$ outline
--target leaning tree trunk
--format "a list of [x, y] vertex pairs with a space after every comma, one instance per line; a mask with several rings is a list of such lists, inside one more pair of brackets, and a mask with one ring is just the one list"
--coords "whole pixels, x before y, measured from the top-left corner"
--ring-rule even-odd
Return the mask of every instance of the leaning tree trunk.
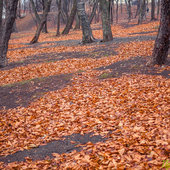
[[91, 24], [96, 13], [96, 12], [98, 5], [98, 0], [96, 0], [96, 1], [93, 6], [92, 12], [89, 18], [89, 20], [90, 24]]
[[60, 34], [60, 23], [61, 9], [61, 0], [58, 0], [57, 3], [58, 3], [57, 7], [58, 5], [58, 10], [57, 23], [57, 31], [56, 36], [59, 36]]
[[111, 28], [110, 22], [108, 3], [106, 0], [100, 0], [100, 7], [102, 14], [102, 19], [103, 35], [103, 39], [102, 41], [104, 42], [113, 40], [113, 38]]
[[30, 0], [30, 1], [32, 8], [33, 11], [36, 18], [37, 23], [40, 24], [41, 20], [40, 22], [40, 17], [37, 11], [35, 4], [33, 0]]
[[12, 32], [14, 21], [15, 23], [17, 8], [18, 0], [10, 0], [8, 7], [6, 12], [7, 12], [5, 25], [2, 33], [2, 39], [0, 39], [0, 67], [3, 67], [7, 65], [7, 56], [6, 58], [8, 47], [8, 43]]
[[52, 0], [48, 0], [48, 2], [46, 4], [45, 11], [44, 9], [40, 24], [39, 25], [35, 34], [35, 35], [31, 41], [30, 44], [33, 44], [37, 42], [39, 38], [41, 32], [45, 24], [47, 19], [48, 13], [49, 12]]
[[63, 35], [68, 34], [70, 30], [72, 27], [73, 22], [77, 11], [77, 0], [74, 0], [73, 2], [73, 6], [71, 12], [71, 13], [67, 21], [66, 27], [64, 29], [62, 33]]
[[85, 5], [84, 0], [77, 0], [77, 11], [79, 12], [77, 12], [81, 22], [83, 36], [82, 41], [83, 45], [85, 43], [92, 43], [94, 40], [94, 36], [93, 38], [92, 32], [89, 21], [87, 15], [85, 11]]
[[170, 17], [169, 13], [170, 9], [170, 1], [168, 0], [161, 0], [161, 13], [160, 24], [158, 34], [156, 39], [155, 42], [153, 53], [152, 55], [153, 59], [153, 64], [157, 64], [160, 65], [165, 64], [167, 59], [170, 40], [169, 41], [170, 35]]
[[0, 0], [0, 40], [1, 38], [2, 32], [2, 28], [3, 14], [3, 0]]

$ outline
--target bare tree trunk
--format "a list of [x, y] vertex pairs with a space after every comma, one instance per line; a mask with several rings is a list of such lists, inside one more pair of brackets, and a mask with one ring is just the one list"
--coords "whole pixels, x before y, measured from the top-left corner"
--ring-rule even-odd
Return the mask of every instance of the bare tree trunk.
[[121, 15], [123, 11], [122, 4], [122, 0], [120, 1], [121, 11]]
[[128, 10], [129, 8], [128, 13], [129, 13], [128, 18], [128, 22], [130, 22], [132, 17], [131, 6], [131, 0], [128, 0]]
[[119, 0], [116, 0], [116, 23], [118, 23], [118, 10], [119, 8], [118, 9], [119, 5], [118, 7], [119, 3]]
[[[48, 33], [47, 28], [47, 20], [46, 20], [42, 31], [45, 33]], [[42, 0], [43, 12], [45, 9], [46, 3], [49, 1], [43, 0]], [[49, 12], [49, 11], [48, 10], [48, 12]]]
[[102, 41], [104, 42], [113, 40], [113, 38], [111, 28], [110, 22], [109, 11], [109, 7], [108, 7], [109, 5], [107, 1], [105, 0], [100, 0], [100, 7], [102, 14], [102, 19], [103, 35], [103, 39]]
[[76, 20], [76, 24], [74, 29], [76, 29], [74, 30], [80, 29], [80, 20], [77, 14], [76, 14], [75, 18]]
[[96, 1], [93, 6], [92, 12], [89, 18], [89, 20], [90, 24], [91, 24], [94, 17], [95, 16], [98, 5], [98, 0], [96, 0]]
[[58, 2], [58, 10], [57, 23], [57, 31], [56, 36], [60, 35], [60, 22], [61, 8], [61, 0], [57, 0]]
[[139, 13], [138, 24], [141, 24], [144, 18], [146, 10], [146, 1], [144, 0], [140, 0], [140, 8]]
[[157, 5], [157, 19], [159, 19], [160, 9], [160, 0], [158, 0]]
[[170, 1], [168, 0], [161, 0], [161, 13], [160, 24], [158, 33], [157, 38], [156, 38], [153, 52], [152, 56], [153, 60], [153, 64], [157, 64], [160, 65], [165, 64], [167, 59], [169, 46], [170, 42], [169, 43], [170, 33], [170, 17], [169, 13], [170, 9]]
[[109, 14], [110, 12], [110, 21], [112, 25], [113, 23], [113, 5], [112, 0], [109, 1], [110, 4], [109, 7], [110, 5], [109, 10], [110, 8]]
[[0, 40], [1, 38], [2, 33], [2, 29], [3, 15], [3, 0], [0, 0]]
[[35, 6], [35, 4], [33, 0], [30, 0], [31, 5], [35, 16], [38, 24], [40, 24], [41, 20], [40, 22], [40, 16], [38, 14], [37, 10]]
[[13, 25], [12, 34], [13, 32], [18, 33], [17, 25], [16, 24], [16, 19]]
[[152, 0], [151, 3], [151, 21], [156, 20], [155, 15], [155, 0]]
[[6, 58], [8, 47], [8, 43], [11, 35], [14, 22], [15, 22], [17, 9], [18, 0], [10, 0], [9, 5], [8, 3], [8, 8], [6, 9], [7, 11], [7, 15], [5, 16], [7, 16], [4, 28], [2, 34], [2, 39], [0, 41], [0, 67], [3, 67], [7, 65], [7, 56]]
[[94, 40], [92, 33], [91, 26], [90, 28], [90, 23], [89, 23], [87, 15], [85, 11], [85, 5], [84, 0], [77, 0], [77, 7], [78, 15], [80, 19], [81, 23], [83, 36], [82, 41], [83, 45], [85, 43], [92, 43]]
[[41, 21], [38, 27], [34, 37], [33, 38], [30, 43], [31, 44], [33, 44], [37, 42], [39, 38], [41, 32], [44, 26], [47, 19], [48, 13], [49, 12], [52, 0], [48, 0], [48, 2], [46, 4], [45, 10], [43, 11], [43, 15], [41, 19]]
[[68, 34], [70, 30], [72, 27], [73, 22], [77, 11], [77, 0], [74, 0], [73, 3], [73, 5], [70, 16], [69, 16], [66, 26], [63, 31], [62, 34]]
[[138, 15], [140, 10], [140, 6], [141, 2], [140, 4], [141, 0], [138, 0], [137, 3], [137, 7], [135, 17], [135, 19]]

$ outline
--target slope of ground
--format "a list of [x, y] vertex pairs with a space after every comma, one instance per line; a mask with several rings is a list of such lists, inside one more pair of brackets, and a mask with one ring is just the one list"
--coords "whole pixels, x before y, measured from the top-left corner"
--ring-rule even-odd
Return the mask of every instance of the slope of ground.
[[[114, 38], [112, 42], [104, 43], [97, 41], [95, 43], [84, 45], [79, 44], [81, 37], [81, 31], [73, 31], [68, 35], [55, 37], [55, 31], [51, 30], [49, 34], [42, 34], [37, 44], [33, 45], [27, 45], [32, 38], [32, 34], [26, 33], [13, 34], [10, 42], [8, 55], [9, 63], [7, 67], [0, 70], [0, 90], [1, 94], [0, 107], [0, 163], [0, 168], [5, 169], [25, 169], [29, 168], [36, 169], [107, 169], [160, 169], [164, 161], [167, 163], [169, 156], [168, 136], [169, 120], [169, 88], [170, 84], [169, 77], [169, 65], [161, 67], [146, 66], [151, 56], [155, 38], [157, 33], [158, 22], [145, 23], [147, 24], [126, 26], [118, 25], [112, 27]], [[94, 35], [97, 39], [102, 39], [102, 32], [99, 25], [93, 25]]]

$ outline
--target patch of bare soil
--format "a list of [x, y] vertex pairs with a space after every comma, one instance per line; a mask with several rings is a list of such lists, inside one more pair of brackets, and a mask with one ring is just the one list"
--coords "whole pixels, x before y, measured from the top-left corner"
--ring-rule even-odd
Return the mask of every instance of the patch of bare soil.
[[[155, 67], [148, 65], [147, 67], [147, 63], [149, 59], [149, 57], [143, 57], [137, 56], [139, 57], [133, 57], [128, 60], [125, 60], [114, 63], [106, 67], [101, 67], [97, 69], [101, 70], [105, 70], [110, 69], [111, 71], [112, 72], [107, 75], [100, 77], [103, 78], [120, 77], [124, 74], [138, 74], [155, 75], [160, 75], [167, 78], [170, 78], [170, 70], [164, 70], [164, 67], [166, 66], [160, 67]], [[170, 66], [170, 62], [166, 62], [168, 63], [166, 64]]]
[[14, 108], [20, 106], [24, 107], [28, 106], [31, 102], [43, 96], [46, 92], [53, 91], [57, 90], [64, 87], [65, 86], [69, 83], [72, 76], [71, 74], [67, 74], [65, 75], [58, 75], [41, 78], [34, 79], [26, 81], [20, 82], [21, 83], [12, 84], [4, 86], [0, 86], [0, 92], [1, 96], [0, 103], [0, 109], [7, 109]]

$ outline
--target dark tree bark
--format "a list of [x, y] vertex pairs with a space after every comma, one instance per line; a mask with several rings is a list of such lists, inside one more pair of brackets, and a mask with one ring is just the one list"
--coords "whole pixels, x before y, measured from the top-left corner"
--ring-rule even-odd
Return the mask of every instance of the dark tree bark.
[[121, 11], [121, 15], [123, 11], [122, 3], [122, 0], [120, 1]]
[[57, 31], [56, 36], [60, 35], [60, 23], [61, 9], [61, 0], [56, 0], [58, 1], [58, 5], [56, 6], [58, 6], [58, 10], [57, 23]]
[[152, 0], [151, 3], [151, 21], [156, 20], [155, 15], [155, 0]]
[[138, 0], [137, 3], [137, 7], [136, 11], [135, 18], [138, 16], [140, 9], [140, 2], [142, 1]]
[[3, 0], [0, 0], [0, 38], [1, 40], [2, 30], [2, 25], [3, 17], [2, 19], [3, 15]]
[[11, 35], [14, 22], [15, 22], [17, 9], [18, 0], [10, 0], [10, 1], [8, 5], [7, 12], [5, 25], [3, 29], [2, 35], [2, 39], [0, 39], [0, 67], [3, 67], [7, 65], [7, 56], [6, 58], [8, 47], [8, 43]]
[[[47, 28], [47, 21], [46, 19], [42, 32], [47, 33], [48, 33]], [[46, 4], [48, 1], [44, 0], [42, 0], [43, 12], [45, 10]], [[48, 12], [49, 12], [49, 11], [48, 10]]]
[[30, 1], [32, 8], [33, 11], [36, 18], [36, 20], [38, 24], [39, 25], [41, 21], [40, 22], [40, 17], [37, 11], [35, 4], [33, 0], [30, 0]]
[[70, 30], [72, 27], [73, 22], [77, 11], [77, 0], [74, 0], [73, 2], [73, 6], [71, 12], [71, 13], [67, 21], [66, 27], [64, 29], [62, 33], [63, 35], [68, 34]]
[[128, 22], [130, 22], [132, 17], [131, 4], [131, 0], [128, 0], [128, 10], [129, 8], [128, 12], [129, 16], [128, 14]]
[[69, 16], [68, 11], [69, 13], [69, 4], [68, 0], [63, 0], [63, 11], [65, 14], [67, 22], [68, 22]]
[[43, 14], [41, 18], [41, 21], [38, 27], [34, 37], [33, 38], [30, 43], [31, 44], [33, 44], [37, 42], [39, 38], [41, 32], [45, 24], [47, 19], [48, 13], [49, 12], [52, 0], [48, 0], [48, 2], [46, 4], [45, 11], [44, 9]]
[[112, 0], [109, 0], [109, 8], [110, 12], [109, 10], [110, 17], [110, 21], [112, 25], [113, 23], [113, 4]]
[[160, 9], [160, 0], [158, 0], [157, 5], [157, 19], [159, 19]]
[[77, 14], [76, 14], [75, 18], [76, 20], [76, 24], [74, 29], [76, 29], [74, 30], [80, 29], [80, 20]]
[[93, 6], [92, 12], [89, 18], [89, 20], [90, 24], [91, 24], [96, 13], [96, 12], [98, 5], [98, 0], [96, 0], [96, 1]]
[[102, 19], [103, 35], [103, 39], [102, 41], [104, 42], [113, 40], [113, 38], [111, 28], [110, 21], [108, 4], [109, 5], [107, 1], [105, 0], [100, 0], [100, 7], [102, 14]]
[[144, 18], [146, 10], [146, 1], [144, 0], [140, 0], [140, 6], [139, 13], [138, 24], [141, 24]]
[[[128, 0], [128, 3], [127, 0], [125, 0], [127, 10], [128, 16], [128, 21], [129, 23], [132, 17], [131, 6], [131, 2], [132, 1]], [[138, 4], [139, 2], [139, 0], [138, 0]], [[138, 10], [137, 11], [138, 13]]]
[[85, 5], [84, 0], [77, 0], [77, 12], [81, 22], [83, 36], [82, 41], [83, 45], [85, 43], [92, 43], [94, 40], [92, 33], [92, 32], [89, 21], [87, 15], [85, 11]]
[[170, 10], [170, 1], [168, 0], [161, 0], [161, 13], [160, 24], [158, 33], [157, 38], [156, 38], [153, 52], [152, 56], [153, 60], [153, 64], [156, 64], [161, 65], [165, 64], [167, 59], [169, 46], [170, 42], [169, 43], [170, 33], [170, 14], [169, 16]]
[[119, 15], [118, 17], [119, 7], [119, 0], [116, 0], [116, 23], [118, 23], [118, 19]]
[[15, 33], [13, 32], [18, 33], [17, 25], [16, 24], [16, 19], [13, 25], [12, 33]]

